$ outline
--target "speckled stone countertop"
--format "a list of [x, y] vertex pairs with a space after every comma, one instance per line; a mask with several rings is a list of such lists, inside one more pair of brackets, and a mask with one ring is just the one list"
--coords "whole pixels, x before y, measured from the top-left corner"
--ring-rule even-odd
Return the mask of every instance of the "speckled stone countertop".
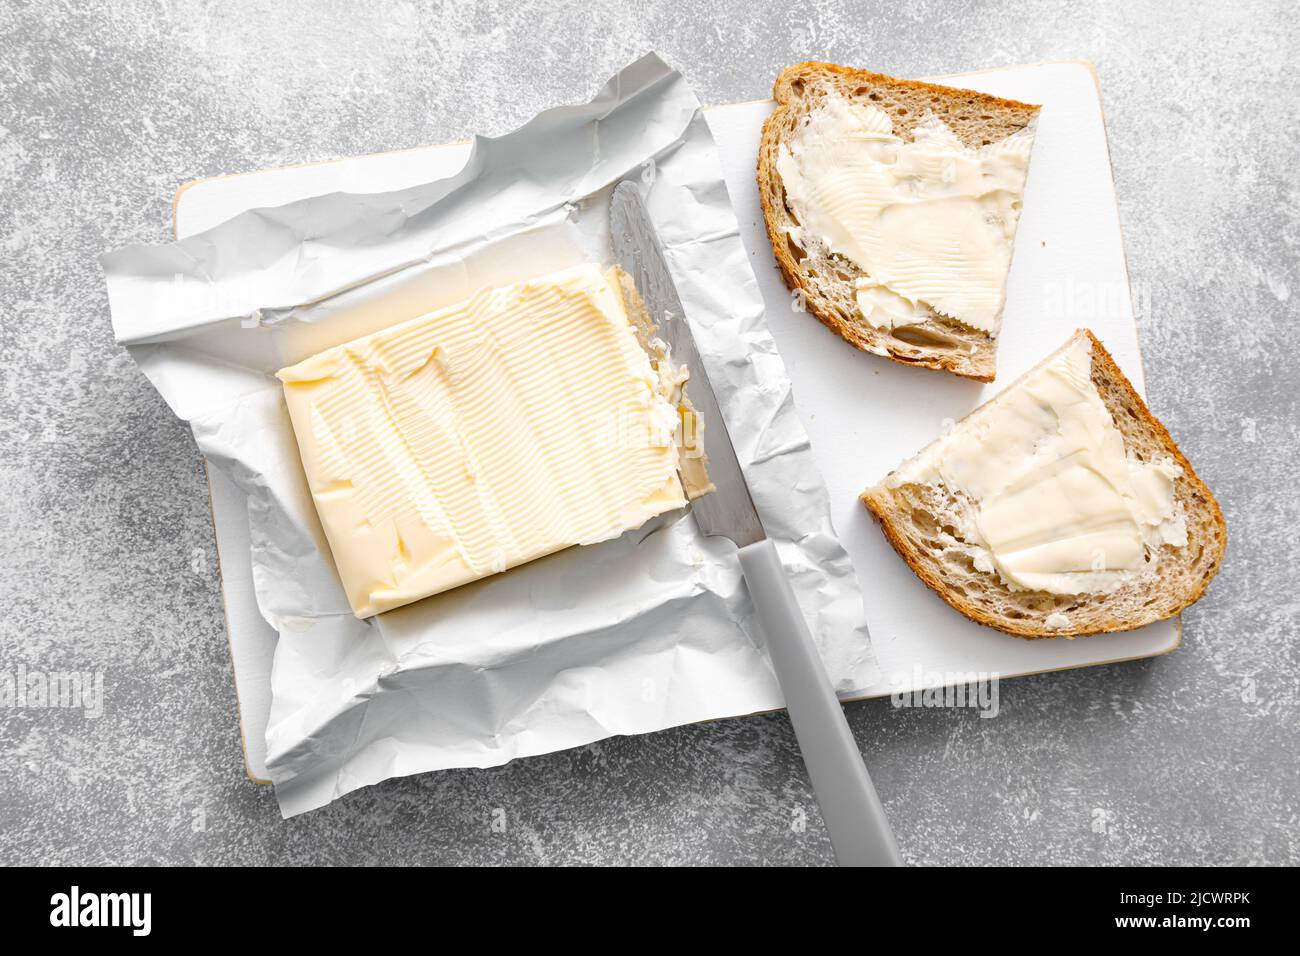
[[765, 97], [780, 66], [816, 57], [912, 77], [1067, 57], [1093, 60], [1101, 77], [1128, 259], [1136, 294], [1150, 403], [1221, 500], [1231, 530], [1227, 561], [1205, 599], [1184, 615], [1184, 645], [1168, 657], [1005, 682], [996, 720], [965, 710], [893, 709], [887, 699], [846, 708], [909, 863], [1300, 863], [1300, 753], [1296, 748], [1300, 665], [1299, 535], [1300, 389], [1295, 304], [1300, 293], [1300, 192], [1294, 167], [1300, 118], [1300, 24], [1285, 3], [1207, 4], [1175, 14], [1160, 3], [912, 2], [877, 9], [875, 4], [589, 0], [564, 10], [553, 4], [273, 3], [4, 4], [0, 18], [0, 672], [75, 670], [103, 674], [103, 712], [9, 704], [0, 708], [0, 863], [826, 863], [831, 855], [785, 715], [719, 722], [600, 744], [489, 770], [440, 773], [387, 782], [285, 823], [270, 792], [245, 779], [204, 469], [190, 436], [112, 338], [98, 253], [129, 242], [168, 239], [173, 189], [188, 178], [436, 143], [509, 130], [547, 106], [582, 100], [622, 65], [651, 48], [684, 71], [706, 105]]

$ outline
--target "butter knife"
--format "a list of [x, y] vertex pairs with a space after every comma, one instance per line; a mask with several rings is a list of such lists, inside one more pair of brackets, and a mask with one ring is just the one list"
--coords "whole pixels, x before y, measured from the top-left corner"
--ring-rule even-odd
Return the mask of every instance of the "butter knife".
[[700, 420], [708, 474], [716, 490], [692, 501], [691, 511], [702, 534], [726, 536], [738, 546], [738, 558], [766, 640], [767, 652], [779, 683], [838, 864], [843, 865], [899, 866], [901, 861], [894, 836], [777, 553], [758, 516], [678, 294], [655, 229], [635, 182], [623, 181], [613, 190], [609, 215], [612, 243], [617, 261], [632, 278], [675, 363], [688, 369], [687, 392]]

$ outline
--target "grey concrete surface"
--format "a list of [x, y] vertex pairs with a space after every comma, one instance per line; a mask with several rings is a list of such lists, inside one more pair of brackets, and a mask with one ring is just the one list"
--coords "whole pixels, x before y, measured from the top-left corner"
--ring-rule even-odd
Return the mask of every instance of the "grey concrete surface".
[[1230, 529], [1229, 558], [1206, 598], [1186, 614], [1184, 646], [1166, 658], [1006, 682], [997, 720], [953, 710], [893, 710], [887, 700], [847, 708], [908, 862], [919, 864], [1300, 863], [1297, 678], [1300, 673], [1297, 315], [1300, 185], [1296, 174], [1300, 22], [1284, 2], [1168, 6], [1149, 2], [780, 3], [750, 0], [475, 4], [244, 2], [3, 3], [0, 14], [0, 672], [73, 670], [103, 673], [104, 714], [10, 704], [0, 707], [0, 863], [827, 863], [830, 853], [786, 717], [778, 715], [704, 725], [601, 744], [487, 771], [446, 772], [386, 783], [284, 823], [269, 792], [245, 780], [204, 474], [192, 440], [112, 338], [97, 254], [112, 246], [168, 238], [172, 190], [187, 178], [434, 143], [510, 129], [544, 107], [586, 98], [614, 70], [651, 48], [685, 72], [706, 105], [765, 96], [780, 66], [815, 57], [912, 76], [1064, 57], [1090, 58], [1100, 73], [1152, 404], [1223, 503]]

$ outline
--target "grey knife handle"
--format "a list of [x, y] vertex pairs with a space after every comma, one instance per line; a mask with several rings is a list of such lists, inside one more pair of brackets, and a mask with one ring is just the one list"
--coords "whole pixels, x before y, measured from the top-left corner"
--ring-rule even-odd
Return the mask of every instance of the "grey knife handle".
[[739, 549], [739, 560], [764, 632], [769, 655], [786, 701], [787, 708], [837, 860], [841, 866], [902, 866], [901, 859], [888, 821], [796, 600], [772, 540], [764, 539]]

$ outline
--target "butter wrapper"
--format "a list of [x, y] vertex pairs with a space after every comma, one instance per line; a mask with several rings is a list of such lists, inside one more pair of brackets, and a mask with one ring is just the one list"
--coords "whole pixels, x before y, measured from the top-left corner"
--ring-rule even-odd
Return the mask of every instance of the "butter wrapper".
[[364, 621], [351, 614], [307, 487], [276, 370], [330, 347], [468, 296], [482, 287], [517, 281], [586, 261], [613, 264], [606, 214], [613, 185], [632, 178], [643, 192], [758, 510], [777, 547], [836, 689], [844, 693], [873, 684], [877, 676], [855, 573], [831, 526], [826, 492], [795, 408], [788, 377], [763, 317], [764, 307], [725, 187], [717, 153], [699, 104], [682, 76], [651, 53], [619, 72], [586, 104], [548, 110], [509, 135], [476, 139], [466, 165], [454, 176], [388, 194], [335, 193], [246, 213], [178, 243], [124, 248], [103, 256], [115, 334], [177, 415], [189, 422], [201, 452], [247, 495], [254, 582], [260, 613], [277, 632], [266, 762], [284, 816], [302, 813], [385, 778], [455, 767], [486, 767], [604, 739], [783, 706], [731, 542], [702, 536], [687, 510], [612, 540], [568, 550]]

